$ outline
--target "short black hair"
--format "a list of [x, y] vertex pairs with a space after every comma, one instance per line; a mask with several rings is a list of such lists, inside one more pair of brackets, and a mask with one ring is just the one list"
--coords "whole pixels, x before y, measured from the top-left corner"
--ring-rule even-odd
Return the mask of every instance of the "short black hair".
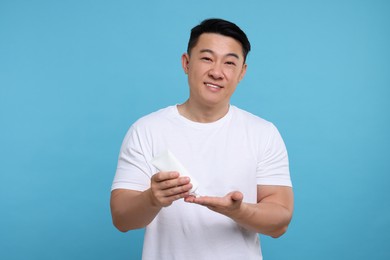
[[245, 33], [235, 24], [231, 22], [222, 19], [214, 18], [210, 18], [212, 19], [207, 19], [203, 21], [198, 25], [192, 28], [190, 38], [188, 43], [187, 52], [189, 54], [193, 47], [196, 45], [201, 34], [206, 33], [214, 33], [219, 34], [225, 36], [231, 37], [240, 42], [242, 46], [244, 61], [245, 62], [247, 55], [250, 51], [251, 47], [250, 43]]

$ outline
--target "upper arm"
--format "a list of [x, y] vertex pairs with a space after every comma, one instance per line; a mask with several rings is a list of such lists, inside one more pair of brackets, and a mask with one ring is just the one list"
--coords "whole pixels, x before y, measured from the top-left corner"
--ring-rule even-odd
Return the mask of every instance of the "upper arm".
[[292, 188], [287, 186], [267, 185], [258, 185], [257, 188], [257, 202], [260, 203], [270, 203], [279, 205], [287, 209], [290, 213], [292, 215], [294, 204], [293, 192]]

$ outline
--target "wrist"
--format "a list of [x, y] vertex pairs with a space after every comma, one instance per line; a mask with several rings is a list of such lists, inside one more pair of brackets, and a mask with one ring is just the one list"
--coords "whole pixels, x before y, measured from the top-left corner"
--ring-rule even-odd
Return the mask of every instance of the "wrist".
[[245, 218], [246, 220], [250, 214], [250, 208], [248, 204], [243, 202], [243, 203], [240, 204], [240, 208], [239, 206], [236, 210], [232, 211], [230, 216], [229, 217], [236, 221], [238, 223], [245, 222]]
[[153, 208], [160, 209], [161, 207], [158, 202], [158, 201], [154, 196], [150, 187], [149, 189], [145, 190], [143, 194], [144, 194], [145, 198], [145, 199], [147, 203], [146, 205], [148, 205]]

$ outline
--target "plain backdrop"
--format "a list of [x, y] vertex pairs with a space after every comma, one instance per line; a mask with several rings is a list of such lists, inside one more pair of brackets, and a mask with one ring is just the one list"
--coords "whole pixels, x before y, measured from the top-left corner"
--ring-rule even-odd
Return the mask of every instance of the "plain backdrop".
[[264, 259], [390, 259], [390, 198], [389, 185], [390, 137], [390, 2], [385, 0], [314, 0], [236, 1], [230, 0], [162, 1], [106, 1], [100, 0], [40, 1], [0, 0], [0, 259], [141, 259], [143, 229], [122, 233], [113, 228], [109, 207], [110, 186], [115, 173], [119, 148], [129, 126], [138, 118], [160, 108], [186, 101], [188, 93], [186, 77], [181, 68], [180, 58], [186, 49], [190, 29], [205, 18], [217, 17], [235, 21], [247, 34], [253, 47], [248, 59], [248, 72], [232, 99], [232, 103], [272, 122], [278, 127], [288, 148], [296, 203], [294, 216], [288, 232], [278, 240], [261, 236]]

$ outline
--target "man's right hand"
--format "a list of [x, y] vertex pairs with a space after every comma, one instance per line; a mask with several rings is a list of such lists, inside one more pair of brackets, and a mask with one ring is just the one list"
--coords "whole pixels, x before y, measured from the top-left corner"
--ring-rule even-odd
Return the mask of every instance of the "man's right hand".
[[143, 228], [151, 222], [162, 208], [171, 205], [176, 200], [187, 197], [192, 186], [188, 177], [180, 177], [179, 172], [158, 172], [151, 177], [151, 187], [143, 192], [134, 190], [120, 189], [113, 190], [111, 194], [111, 209], [113, 221], [114, 224], [120, 231], [125, 232], [132, 229]]
[[149, 190], [149, 193], [152, 204], [157, 207], [166, 207], [172, 204], [176, 200], [187, 197], [191, 194], [189, 192], [192, 187], [189, 177], [181, 177], [178, 172], [158, 172], [152, 176], [151, 181], [151, 186]]

